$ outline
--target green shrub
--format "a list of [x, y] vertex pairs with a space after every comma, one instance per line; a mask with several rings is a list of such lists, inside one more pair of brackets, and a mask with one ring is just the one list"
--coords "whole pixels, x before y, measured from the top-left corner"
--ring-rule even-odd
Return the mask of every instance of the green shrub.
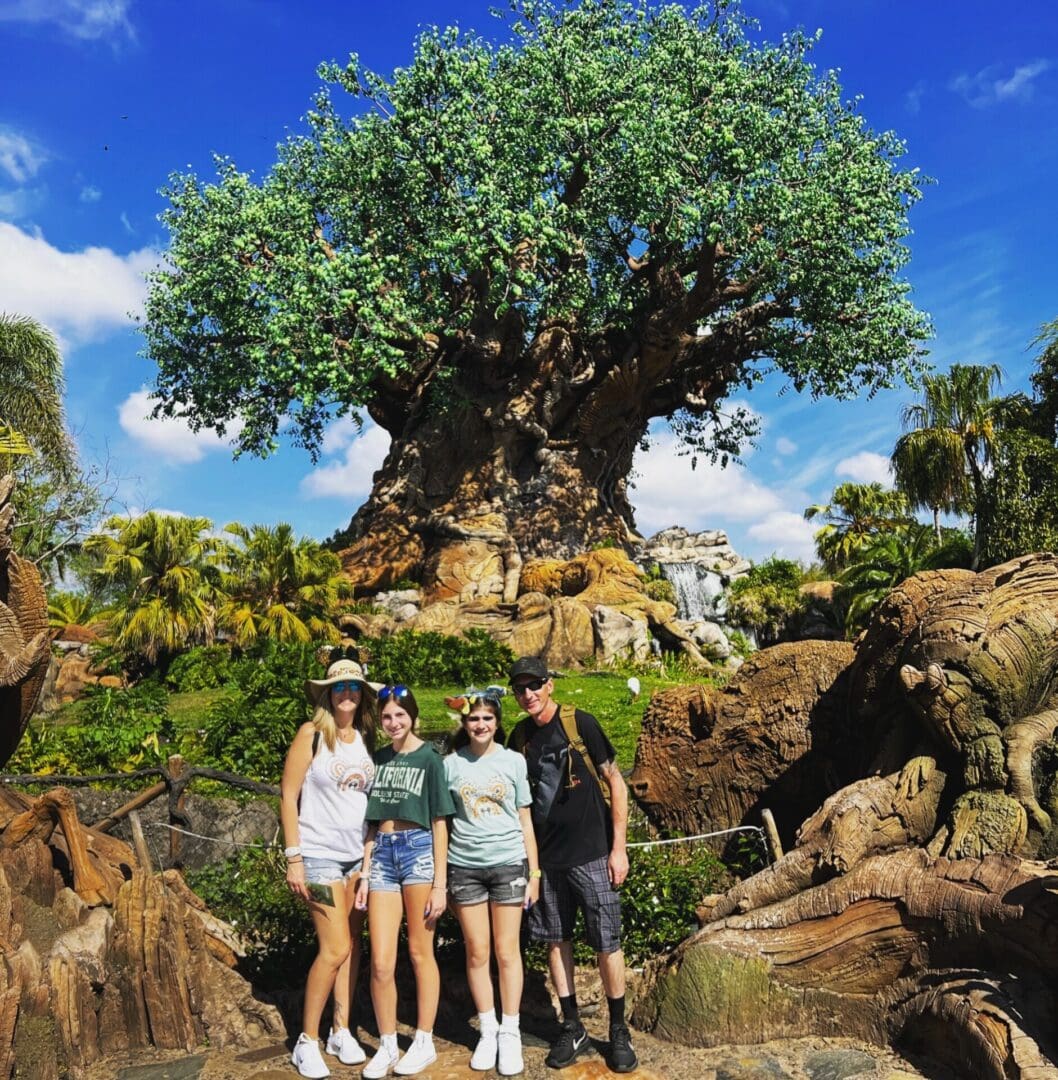
[[467, 631], [463, 638], [434, 632], [401, 631], [389, 636], [362, 639], [361, 643], [371, 656], [370, 673], [372, 679], [385, 682], [402, 682], [413, 686], [459, 688], [504, 677], [515, 657], [509, 647], [496, 641], [483, 629], [476, 628]]
[[231, 660], [230, 648], [223, 645], [195, 647], [175, 658], [169, 667], [166, 676], [166, 684], [177, 692], [189, 692], [223, 687], [230, 678]]
[[750, 627], [755, 631], [762, 646], [793, 639], [808, 608], [808, 600], [800, 592], [804, 572], [799, 564], [790, 560], [771, 558], [754, 567], [744, 576], [736, 580], [729, 589], [726, 620], [729, 624]]
[[667, 579], [663, 577], [646, 580], [644, 590], [647, 596], [653, 600], [666, 602], [676, 605], [677, 601], [674, 585]]
[[285, 862], [277, 849], [264, 850], [247, 848], [226, 862], [187, 872], [188, 884], [207, 904], [213, 913], [231, 923], [247, 938], [251, 949], [241, 966], [244, 974], [255, 986], [267, 991], [289, 987], [303, 982], [316, 951], [316, 940], [307, 906], [290, 892], [285, 882]]

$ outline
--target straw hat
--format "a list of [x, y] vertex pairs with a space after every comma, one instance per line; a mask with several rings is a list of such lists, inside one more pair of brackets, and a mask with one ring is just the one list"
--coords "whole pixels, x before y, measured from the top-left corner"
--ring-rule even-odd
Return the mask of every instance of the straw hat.
[[339, 682], [351, 681], [359, 683], [363, 693], [369, 704], [374, 705], [378, 691], [384, 684], [371, 682], [367, 680], [364, 670], [360, 664], [350, 659], [340, 659], [329, 666], [324, 679], [310, 679], [305, 682], [306, 693], [311, 702], [318, 703], [331, 686]]

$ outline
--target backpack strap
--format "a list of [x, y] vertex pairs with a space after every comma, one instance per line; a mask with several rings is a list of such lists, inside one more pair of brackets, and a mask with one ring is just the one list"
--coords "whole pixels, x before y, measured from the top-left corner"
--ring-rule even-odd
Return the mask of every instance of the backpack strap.
[[586, 767], [599, 786], [605, 801], [609, 804], [610, 794], [609, 786], [602, 780], [595, 763], [587, 749], [580, 731], [580, 718], [583, 712], [574, 708], [571, 715], [560, 709], [560, 717], [564, 733], [570, 745], [581, 757]]

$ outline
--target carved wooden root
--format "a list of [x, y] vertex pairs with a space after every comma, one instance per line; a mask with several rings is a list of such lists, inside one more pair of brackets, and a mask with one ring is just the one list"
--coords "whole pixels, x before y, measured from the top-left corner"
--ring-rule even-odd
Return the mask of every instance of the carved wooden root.
[[863, 859], [848, 874], [764, 907], [711, 922], [677, 948], [670, 957], [650, 964], [633, 1016], [634, 1023], [661, 1036], [694, 1045], [754, 1042], [801, 1035], [852, 1035], [876, 1043], [927, 1043], [930, 1057], [944, 1061], [958, 1075], [993, 1080], [1058, 1076], [1052, 1061], [1055, 1006], [1054, 975], [1058, 968], [1058, 876], [1045, 865], [1003, 855], [954, 861], [930, 859], [920, 848]]
[[212, 1046], [242, 1044], [264, 1035], [279, 1037], [284, 1031], [277, 1009], [254, 998], [251, 987], [229, 966], [233, 955], [224, 940], [212, 944], [208, 920], [186, 901], [186, 886], [172, 887], [161, 876], [137, 872], [119, 889], [114, 907], [87, 908], [51, 867], [51, 853], [39, 840], [29, 837], [15, 848], [0, 850], [0, 1077], [7, 1077], [15, 1065], [19, 1075], [41, 1077], [76, 1076], [91, 1063], [121, 1051], [152, 1046], [190, 1050], [208, 1040]]

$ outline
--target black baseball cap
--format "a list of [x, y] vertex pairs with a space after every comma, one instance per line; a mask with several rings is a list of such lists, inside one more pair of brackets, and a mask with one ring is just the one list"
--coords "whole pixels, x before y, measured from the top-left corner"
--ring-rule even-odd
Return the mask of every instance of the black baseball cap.
[[527, 656], [520, 658], [514, 662], [509, 673], [509, 680], [512, 685], [517, 678], [527, 676], [531, 678], [549, 679], [550, 675], [546, 663], [538, 657]]

